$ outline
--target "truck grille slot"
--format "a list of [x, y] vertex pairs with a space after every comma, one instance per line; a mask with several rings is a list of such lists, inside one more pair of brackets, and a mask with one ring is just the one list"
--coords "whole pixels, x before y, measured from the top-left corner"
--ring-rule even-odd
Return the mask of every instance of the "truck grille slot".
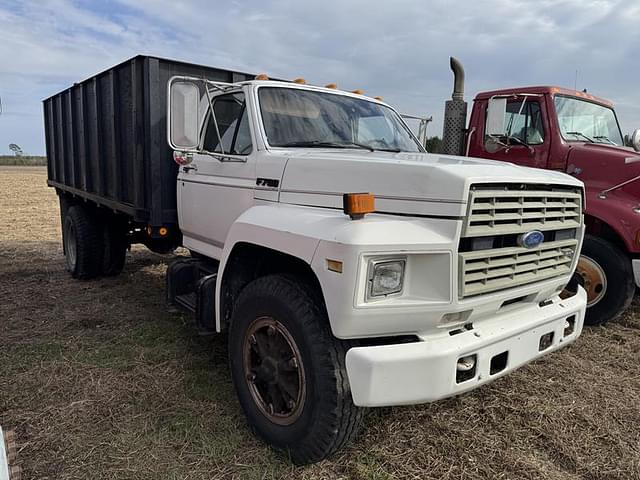
[[[459, 297], [463, 298], [507, 289], [548, 279], [569, 273], [574, 263], [582, 229], [582, 199], [580, 189], [538, 185], [474, 185], [470, 194], [468, 215], [464, 225], [459, 254], [460, 284]], [[519, 235], [534, 230], [544, 231], [545, 241], [535, 248], [526, 248], [515, 244]]]
[[463, 275], [462, 296], [467, 296], [490, 292], [541, 280], [568, 273], [571, 269], [574, 255], [578, 243], [577, 239], [546, 243], [538, 249], [529, 249], [521, 247], [513, 247], [497, 249], [489, 251], [464, 252], [460, 254]]
[[576, 228], [581, 225], [581, 196], [579, 191], [573, 190], [539, 191], [487, 190], [477, 190], [470, 193], [470, 211], [463, 233], [463, 237], [470, 237], [518, 233], [527, 230], [550, 230]]

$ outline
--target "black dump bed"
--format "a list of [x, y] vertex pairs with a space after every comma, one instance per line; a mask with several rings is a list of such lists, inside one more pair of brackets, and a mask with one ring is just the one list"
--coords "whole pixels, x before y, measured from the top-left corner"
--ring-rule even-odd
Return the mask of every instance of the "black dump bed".
[[227, 82], [250, 80], [254, 75], [147, 56], [137, 56], [44, 100], [45, 133], [49, 184], [57, 189], [92, 201], [113, 210], [127, 214], [136, 222], [157, 226], [177, 224], [175, 185], [178, 167], [172, 159], [172, 152], [167, 143], [166, 126], [167, 82], [173, 75], [187, 75]]

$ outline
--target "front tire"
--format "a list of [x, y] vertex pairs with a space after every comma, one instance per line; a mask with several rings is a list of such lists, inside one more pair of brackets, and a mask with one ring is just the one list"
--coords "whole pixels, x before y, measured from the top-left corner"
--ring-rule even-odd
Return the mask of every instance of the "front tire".
[[271, 275], [257, 279], [244, 288], [236, 302], [229, 331], [229, 358], [234, 386], [250, 427], [269, 444], [276, 448], [288, 451], [294, 463], [303, 464], [322, 460], [350, 441], [357, 433], [364, 411], [353, 404], [344, 362], [349, 343], [335, 338], [331, 333], [324, 307], [310, 288], [290, 277], [278, 275]]
[[619, 316], [631, 304], [635, 291], [634, 277], [630, 260], [619, 248], [604, 239], [590, 235], [585, 235], [581, 255], [576, 268], [576, 273], [587, 293], [587, 307], [585, 323], [589, 325], [600, 325]]

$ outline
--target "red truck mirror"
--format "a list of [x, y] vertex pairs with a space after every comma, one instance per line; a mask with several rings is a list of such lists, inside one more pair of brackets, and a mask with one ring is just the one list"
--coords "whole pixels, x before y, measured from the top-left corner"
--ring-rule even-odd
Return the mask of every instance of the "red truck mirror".
[[491, 136], [505, 136], [505, 129], [504, 122], [505, 122], [507, 98], [499, 98], [493, 97], [488, 100], [486, 123], [486, 130], [485, 134]]
[[198, 110], [200, 95], [198, 87], [195, 83], [188, 81], [177, 79], [173, 79], [169, 82], [168, 121], [168, 137], [169, 145], [175, 150], [192, 151], [198, 148], [199, 142], [199, 125]]
[[640, 151], [640, 129], [636, 129], [633, 133], [631, 137], [631, 144], [633, 148], [637, 151]]

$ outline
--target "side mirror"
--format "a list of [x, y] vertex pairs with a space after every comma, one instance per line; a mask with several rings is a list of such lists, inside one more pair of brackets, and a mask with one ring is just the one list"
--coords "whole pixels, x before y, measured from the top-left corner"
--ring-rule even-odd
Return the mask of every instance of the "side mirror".
[[169, 84], [168, 119], [168, 135], [169, 145], [175, 150], [193, 151], [199, 146], [199, 119], [198, 115], [199, 99], [200, 96], [198, 87], [195, 83], [178, 79], [172, 79]]
[[631, 144], [632, 146], [635, 150], [640, 152], [640, 129], [636, 129], [633, 133], [631, 137]]
[[507, 99], [505, 98], [497, 98], [493, 97], [488, 100], [485, 135], [494, 136], [503, 136], [505, 133], [505, 123]]

